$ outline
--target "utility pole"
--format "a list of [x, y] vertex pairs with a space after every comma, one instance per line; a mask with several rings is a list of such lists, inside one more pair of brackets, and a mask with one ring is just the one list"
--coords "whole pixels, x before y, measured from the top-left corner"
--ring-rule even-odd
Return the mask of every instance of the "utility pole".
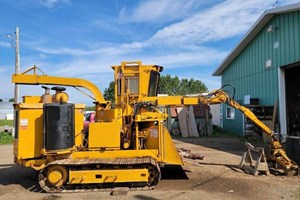
[[[15, 38], [15, 74], [19, 74], [20, 72], [20, 61], [19, 44], [19, 27], [16, 27]], [[14, 93], [14, 102], [15, 104], [19, 102], [19, 85], [17, 84], [15, 84]]]

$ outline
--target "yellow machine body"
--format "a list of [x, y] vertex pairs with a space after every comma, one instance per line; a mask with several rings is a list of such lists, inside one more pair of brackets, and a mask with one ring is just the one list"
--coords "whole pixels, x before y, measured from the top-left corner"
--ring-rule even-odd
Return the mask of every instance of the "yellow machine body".
[[42, 156], [41, 151], [43, 148], [43, 117], [42, 119], [43, 112], [41, 104], [26, 103], [16, 104], [15, 109], [17, 113], [17, 121], [16, 125], [17, 125], [16, 129], [17, 139], [14, 140], [14, 155], [17, 160], [23, 159], [27, 159], [34, 158]]
[[147, 169], [139, 169], [135, 170], [127, 169], [122, 169], [118, 170], [95, 170], [91, 171], [87, 170], [75, 171], [70, 170], [69, 177], [69, 183], [72, 184], [83, 184], [100, 183], [125, 182], [123, 183], [130, 182], [147, 182], [149, 174]]
[[[91, 123], [89, 126], [89, 131], [91, 134], [88, 139], [89, 148], [92, 149], [102, 149], [120, 149], [120, 140], [121, 140], [120, 136], [121, 124], [114, 122], [103, 122], [101, 123]], [[93, 133], [97, 133], [98, 134], [93, 134]]]
[[[159, 165], [184, 165], [178, 152], [164, 123], [168, 115], [159, 110], [153, 105], [143, 105], [143, 98], [149, 96], [156, 97], [160, 71], [162, 71], [162, 67], [154, 65], [144, 65], [140, 62], [122, 62], [120, 66], [114, 66], [116, 89], [115, 107], [112, 107], [110, 102], [105, 101], [101, 93], [95, 85], [85, 80], [74, 78], [57, 77], [44, 75], [37, 75], [37, 66], [21, 74], [13, 74], [13, 82], [17, 84], [56, 85], [79, 87], [83, 87], [89, 90], [93, 95], [96, 115], [95, 122], [90, 123], [87, 130], [83, 129], [83, 117], [84, 105], [75, 103], [74, 122], [74, 144], [67, 149], [50, 150], [45, 147], [45, 111], [44, 105], [50, 105], [54, 107], [67, 103], [68, 95], [61, 89], [57, 89], [55, 94], [51, 97], [49, 91], [40, 96], [23, 96], [23, 102], [15, 105], [15, 110], [17, 118], [16, 125], [16, 137], [14, 141], [14, 150], [15, 162], [20, 165], [40, 170], [39, 182], [44, 191], [58, 191], [62, 188], [68, 189], [69, 185], [100, 184], [110, 184], [109, 187], [128, 185], [133, 186], [155, 186], [160, 178]], [[33, 69], [33, 75], [29, 73]]]

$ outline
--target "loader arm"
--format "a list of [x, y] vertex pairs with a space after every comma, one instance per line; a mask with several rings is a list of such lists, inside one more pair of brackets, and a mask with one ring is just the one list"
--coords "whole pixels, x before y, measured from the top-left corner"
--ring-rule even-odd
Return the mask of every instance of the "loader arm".
[[270, 145], [270, 159], [274, 161], [278, 164], [283, 168], [286, 175], [294, 175], [298, 173], [298, 165], [288, 157], [285, 151], [282, 146], [279, 138], [279, 134], [273, 131], [255, 116], [255, 114], [249, 109], [241, 105], [229, 96], [227, 93], [220, 89], [221, 90], [215, 90], [209, 93], [208, 95], [199, 97], [199, 101], [200, 103], [209, 104], [214, 104], [225, 103], [230, 106], [240, 111], [245, 115], [247, 116], [247, 118], [253, 122], [264, 131], [271, 140]]
[[[21, 74], [13, 74], [12, 77], [12, 82], [16, 84], [43, 85], [61, 85], [66, 86], [81, 87], [85, 88], [90, 91], [93, 95], [95, 100], [98, 104], [106, 105], [107, 103], [104, 98], [101, 92], [97, 87], [97, 86], [90, 82], [86, 80], [78, 78], [69, 78], [65, 77], [49, 76], [44, 74], [39, 76], [36, 72], [37, 67], [35, 66]], [[32, 75], [27, 73], [33, 70], [34, 72]]]

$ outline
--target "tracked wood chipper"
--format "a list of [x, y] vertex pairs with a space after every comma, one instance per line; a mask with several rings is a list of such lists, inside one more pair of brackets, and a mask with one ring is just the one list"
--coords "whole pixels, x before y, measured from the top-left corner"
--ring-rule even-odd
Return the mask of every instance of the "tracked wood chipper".
[[[158, 184], [161, 176], [160, 167], [166, 165], [184, 165], [173, 143], [170, 135], [164, 124], [167, 118], [167, 114], [158, 109], [157, 105], [190, 105], [202, 103], [226, 103], [242, 111], [247, 116], [265, 130], [272, 140], [273, 159], [284, 168], [286, 172], [294, 171], [299, 167], [289, 159], [276, 138], [276, 134], [268, 129], [247, 109], [239, 105], [224, 92], [220, 90], [214, 91], [205, 96], [191, 97], [178, 96], [166, 97], [157, 97], [160, 73], [164, 68], [156, 65], [143, 65], [140, 61], [134, 62], [123, 62], [118, 66], [113, 66], [115, 85], [115, 100], [114, 105], [104, 99], [98, 88], [92, 83], [84, 79], [49, 76], [42, 73], [38, 75], [38, 68], [34, 67], [21, 74], [14, 74], [11, 81], [16, 84], [42, 85], [46, 92], [40, 96], [24, 96], [22, 102], [15, 105], [15, 132], [14, 149], [15, 163], [25, 167], [29, 167], [40, 171], [38, 179], [41, 188], [47, 192], [82, 191], [125, 186], [131, 188], [141, 187], [152, 188]], [[89, 124], [89, 129], [83, 129], [83, 121], [84, 105], [69, 103], [67, 94], [63, 86], [71, 86], [77, 88], [83, 87], [90, 91], [95, 105], [95, 122]], [[51, 95], [50, 90], [46, 85], [54, 85], [55, 94]]]

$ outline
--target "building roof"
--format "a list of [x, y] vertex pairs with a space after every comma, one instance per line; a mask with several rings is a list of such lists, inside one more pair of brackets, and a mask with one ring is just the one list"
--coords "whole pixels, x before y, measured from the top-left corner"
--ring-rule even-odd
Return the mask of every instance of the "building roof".
[[213, 73], [213, 76], [220, 76], [223, 72], [231, 63], [243, 50], [255, 37], [265, 26], [275, 15], [280, 14], [291, 12], [298, 11], [300, 10], [300, 3], [296, 3], [289, 5], [275, 8], [267, 10], [266, 10], [254, 24], [239, 43], [227, 56]]

